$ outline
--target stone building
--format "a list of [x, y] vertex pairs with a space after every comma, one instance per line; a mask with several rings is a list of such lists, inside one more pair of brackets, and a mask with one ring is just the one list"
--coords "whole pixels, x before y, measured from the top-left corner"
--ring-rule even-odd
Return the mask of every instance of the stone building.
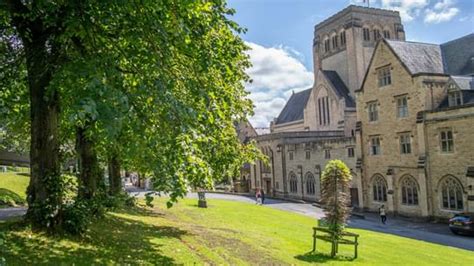
[[[279, 115], [270, 125], [271, 133], [255, 137], [262, 151], [269, 159], [269, 165], [258, 162], [251, 167], [251, 189], [262, 188], [270, 195], [316, 201], [320, 199], [320, 174], [329, 159], [342, 159], [356, 174], [355, 139], [356, 117], [355, 91], [360, 87], [377, 41], [382, 38], [404, 40], [405, 36], [400, 17], [398, 12], [357, 6], [350, 6], [315, 26], [313, 43], [314, 81], [313, 87], [292, 95]], [[362, 195], [360, 178], [355, 178], [350, 191], [353, 205], [358, 205]]]
[[360, 88], [357, 92], [357, 126], [356, 130], [357, 154], [357, 175], [360, 179], [363, 197], [358, 206], [375, 211], [383, 203], [390, 212], [401, 215], [420, 217], [449, 217], [454, 212], [467, 211], [474, 212], [474, 143], [471, 139], [474, 135], [474, 33], [462, 38], [440, 45], [400, 41], [384, 39], [378, 42]]

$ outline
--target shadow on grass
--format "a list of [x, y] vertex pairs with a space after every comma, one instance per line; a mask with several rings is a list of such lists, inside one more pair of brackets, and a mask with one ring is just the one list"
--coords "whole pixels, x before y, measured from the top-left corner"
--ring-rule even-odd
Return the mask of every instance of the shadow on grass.
[[339, 256], [331, 257], [330, 255], [323, 253], [315, 252], [311, 252], [311, 251], [304, 254], [295, 256], [294, 258], [303, 261], [313, 263], [322, 263], [330, 261], [342, 261], [340, 262], [347, 261], [352, 261], [355, 259], [351, 257], [341, 256]]
[[[174, 259], [163, 254], [161, 250], [162, 245], [160, 239], [179, 239], [188, 233], [175, 227], [167, 226], [155, 226], [131, 219], [116, 216], [109, 213], [106, 218], [95, 221], [88, 232], [82, 237], [65, 236], [67, 237], [50, 236], [45, 234], [36, 234], [30, 237], [26, 226], [19, 226], [0, 227], [0, 235], [7, 237], [0, 247], [0, 253], [6, 260], [7, 264], [12, 263], [22, 265], [29, 265], [46, 264], [57, 265], [61, 264], [72, 265], [119, 264], [129, 264], [133, 265], [147, 263], [162, 265], [176, 264]], [[116, 213], [136, 216], [147, 216], [147, 211], [119, 211]]]

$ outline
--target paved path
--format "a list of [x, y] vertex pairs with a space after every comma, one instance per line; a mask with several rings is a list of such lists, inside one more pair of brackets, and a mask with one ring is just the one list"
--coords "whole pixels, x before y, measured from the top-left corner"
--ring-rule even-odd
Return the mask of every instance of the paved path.
[[[376, 214], [365, 214], [365, 219], [353, 217], [349, 220], [349, 227], [369, 230], [396, 235], [405, 237], [464, 249], [474, 251], [474, 237], [466, 236], [459, 236], [451, 233], [447, 225], [432, 223], [421, 223], [408, 221], [389, 217], [386, 225], [382, 224]], [[318, 219], [324, 217], [322, 209], [306, 203], [289, 202], [275, 199], [265, 199], [265, 206], [286, 211], [297, 213]], [[249, 203], [255, 203], [254, 197], [216, 193], [206, 193], [206, 199], [219, 199], [230, 200]], [[132, 195], [143, 196], [144, 192], [135, 191]], [[197, 198], [196, 193], [189, 193], [188, 197], [193, 198]]]
[[24, 215], [26, 212], [26, 207], [17, 207], [13, 208], [4, 208], [0, 209], [0, 220], [5, 220], [11, 217], [20, 216]]

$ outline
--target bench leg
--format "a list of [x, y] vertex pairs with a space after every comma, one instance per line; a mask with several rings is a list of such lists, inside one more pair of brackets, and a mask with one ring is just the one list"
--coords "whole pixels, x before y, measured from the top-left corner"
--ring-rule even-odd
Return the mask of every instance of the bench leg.
[[354, 258], [356, 259], [358, 256], [358, 243], [356, 243], [355, 246], [355, 254]]
[[334, 257], [336, 253], [336, 241], [333, 240], [332, 242], [331, 249], [331, 257]]
[[314, 234], [313, 239], [313, 247], [312, 252], [315, 252], [316, 250], [316, 237]]

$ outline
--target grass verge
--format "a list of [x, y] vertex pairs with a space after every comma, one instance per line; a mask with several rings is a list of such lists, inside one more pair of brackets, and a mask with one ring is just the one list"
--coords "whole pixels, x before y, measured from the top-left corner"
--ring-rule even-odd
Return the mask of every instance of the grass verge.
[[333, 265], [349, 264], [364, 265], [474, 265], [474, 252], [458, 249], [406, 238], [364, 230], [350, 229], [360, 235], [359, 258], [352, 261], [352, 247], [341, 247], [341, 256], [331, 258], [327, 256], [330, 248], [329, 244], [322, 245], [321, 253], [314, 254], [310, 253], [312, 240], [312, 227], [318, 224], [316, 220], [301, 215], [285, 212], [267, 207], [245, 203], [208, 199], [209, 209], [197, 209], [197, 200], [186, 199], [168, 210], [165, 206], [165, 199], [158, 199], [154, 209], [126, 209], [107, 214], [106, 218], [95, 221], [84, 237], [55, 237], [33, 232], [28, 228], [16, 222], [0, 224], [0, 235], [2, 239], [0, 247], [0, 257], [4, 257], [7, 264], [34, 265], [41, 264], [60, 265], [123, 264], [142, 265], [161, 264], [187, 264], [276, 265], [322, 263]]

